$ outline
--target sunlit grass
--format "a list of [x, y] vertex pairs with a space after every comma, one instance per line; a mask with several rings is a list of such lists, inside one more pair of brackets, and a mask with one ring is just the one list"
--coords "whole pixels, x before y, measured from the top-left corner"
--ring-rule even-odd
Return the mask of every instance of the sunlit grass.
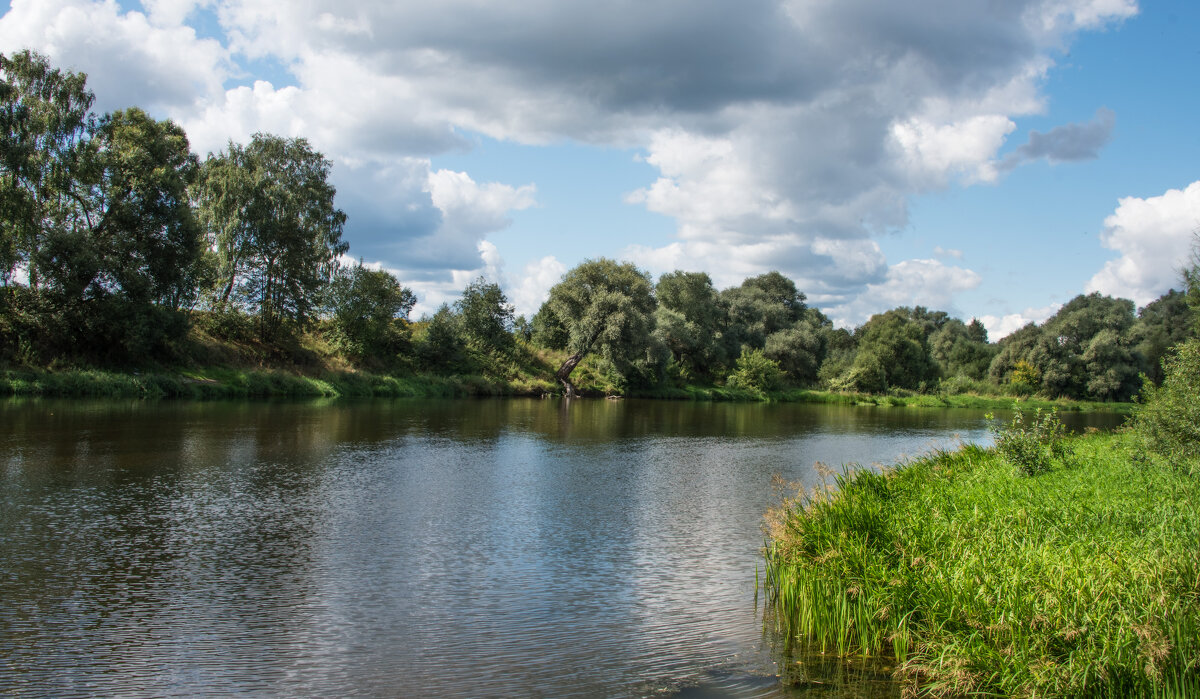
[[1078, 439], [1074, 459], [1036, 477], [1023, 476], [995, 453], [972, 447], [915, 461], [884, 474], [867, 471], [835, 475], [830, 485], [788, 501], [769, 515], [766, 582], [779, 622], [791, 636], [806, 639], [840, 655], [893, 654], [899, 662], [897, 674], [910, 688], [934, 695], [1063, 696], [1200, 696], [1200, 498], [1200, 479], [1168, 464], [1146, 459], [1129, 436], [1096, 435]]

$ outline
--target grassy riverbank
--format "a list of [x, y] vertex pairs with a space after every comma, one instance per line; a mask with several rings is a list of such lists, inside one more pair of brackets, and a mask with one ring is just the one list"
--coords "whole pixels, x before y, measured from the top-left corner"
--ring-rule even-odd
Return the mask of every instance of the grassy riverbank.
[[1022, 475], [996, 452], [972, 447], [907, 463], [883, 475], [868, 471], [836, 476], [829, 487], [788, 502], [770, 514], [767, 583], [780, 622], [790, 635], [809, 639], [842, 656], [894, 654], [897, 676], [911, 688], [934, 696], [1200, 696], [1200, 467], [1193, 461], [1173, 462], [1147, 455], [1134, 435], [1088, 435], [1069, 441], [1074, 453], [1037, 476]]
[[92, 369], [47, 370], [23, 369], [0, 371], [0, 396], [78, 398], [128, 398], [145, 399], [174, 398], [204, 400], [219, 399], [408, 397], [431, 398], [515, 395], [541, 395], [543, 386], [500, 381], [483, 376], [445, 376], [427, 375], [393, 376], [360, 371], [324, 371], [305, 373], [268, 369], [209, 368], [181, 371], [118, 372]]
[[989, 410], [1003, 410], [1012, 408], [1015, 404], [1030, 410], [1041, 408], [1045, 410], [1056, 408], [1061, 411], [1082, 412], [1097, 411], [1127, 413], [1134, 407], [1133, 403], [1080, 401], [1065, 399], [1050, 400], [1033, 397], [1016, 397], [1009, 395], [994, 395], [899, 392], [884, 394], [873, 394], [797, 388], [766, 392], [720, 386], [685, 386], [676, 388], [661, 388], [631, 391], [629, 397], [676, 400], [721, 401], [755, 401], [809, 403], [895, 407], [967, 408]]
[[[493, 370], [471, 375], [451, 376], [423, 373], [397, 375], [316, 365], [304, 369], [278, 368], [213, 367], [186, 369], [161, 368], [123, 371], [88, 368], [49, 369], [28, 367], [0, 369], [0, 396], [79, 398], [128, 398], [237, 399], [347, 397], [442, 397], [535, 396], [560, 393], [559, 385], [526, 369]], [[627, 391], [625, 397], [673, 400], [754, 402], [759, 401], [859, 405], [863, 406], [1010, 409], [1016, 400], [1022, 407], [1082, 411], [1128, 412], [1133, 404], [990, 396], [908, 393], [877, 395], [804, 389], [763, 392], [732, 387], [690, 385], [686, 386]], [[582, 395], [597, 397], [621, 394], [599, 380], [586, 380], [579, 385]]]

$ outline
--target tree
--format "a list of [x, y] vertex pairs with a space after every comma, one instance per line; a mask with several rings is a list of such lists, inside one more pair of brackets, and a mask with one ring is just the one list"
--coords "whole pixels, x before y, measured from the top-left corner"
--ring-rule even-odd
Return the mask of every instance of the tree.
[[1182, 460], [1200, 458], [1200, 395], [1196, 390], [1200, 383], [1200, 339], [1191, 339], [1176, 347], [1165, 359], [1165, 377], [1161, 387], [1146, 386], [1141, 404], [1135, 411], [1132, 422], [1134, 429], [1145, 439], [1149, 449], [1176, 460], [1176, 468], [1183, 467]]
[[670, 351], [674, 360], [690, 375], [710, 375], [725, 364], [727, 359], [722, 342], [722, 331], [727, 321], [727, 313], [707, 274], [677, 271], [661, 275], [655, 291], [657, 302], [655, 334]]
[[760, 276], [745, 279], [740, 287], [744, 289], [756, 289], [762, 291], [772, 303], [784, 308], [793, 322], [800, 320], [807, 308], [805, 302], [807, 296], [797, 290], [794, 282], [777, 271], [771, 271]]
[[937, 363], [942, 374], [947, 377], [962, 376], [977, 380], [985, 378], [996, 349], [987, 343], [986, 330], [978, 320], [973, 319], [970, 326], [957, 319], [949, 319], [930, 334], [928, 341], [931, 355]]
[[86, 87], [86, 75], [54, 69], [44, 56], [25, 50], [10, 56], [0, 55], [0, 278], [7, 285], [16, 266], [25, 265], [31, 290], [39, 289], [42, 271], [35, 255], [47, 233], [73, 227], [78, 221], [81, 205], [77, 184], [91, 145], [89, 139], [95, 129], [95, 116], [90, 112], [95, 97]]
[[48, 289], [56, 291], [65, 306], [76, 306], [76, 319], [71, 325], [87, 332], [94, 343], [121, 349], [134, 356], [143, 355], [165, 340], [183, 335], [187, 322], [177, 311], [193, 303], [203, 240], [189, 202], [188, 189], [199, 166], [182, 128], [170, 121], [156, 121], [136, 107], [103, 116], [93, 142], [95, 159], [87, 184], [87, 196], [79, 196], [81, 226], [53, 230], [35, 257]]
[[[1065, 305], [1043, 325], [1043, 334], [1027, 358], [1042, 374], [1042, 390], [1053, 396], [1124, 400], [1132, 396], [1138, 388], [1136, 378], [1141, 364], [1129, 349], [1130, 341], [1129, 331], [1135, 321], [1133, 301], [1105, 296], [1095, 292], [1089, 295], [1079, 295]], [[1090, 380], [1101, 371], [1113, 371], [1106, 380], [1089, 385]], [[1121, 377], [1114, 386], [1115, 377]]]
[[858, 352], [852, 372], [857, 369], [860, 375], [871, 377], [872, 388], [868, 389], [867, 384], [860, 385], [857, 389], [878, 391], [878, 368], [882, 368], [887, 386], [910, 389], [917, 389], [938, 379], [938, 369], [929, 352], [925, 331], [927, 326], [907, 308], [900, 308], [872, 316], [856, 333], [859, 337]]
[[[786, 301], [786, 294], [781, 293], [776, 284], [759, 283], [760, 277], [746, 280], [741, 286], [723, 290], [720, 295], [721, 302], [727, 306], [729, 321], [725, 339], [728, 346], [727, 351], [732, 355], [738, 353], [742, 345], [759, 349], [764, 348], [767, 336], [791, 326], [799, 317], [795, 312], [795, 308]], [[773, 277], [768, 281], [777, 281]], [[772, 288], [763, 289], [764, 285]]]
[[1156, 384], [1161, 384], [1164, 377], [1162, 361], [1171, 348], [1195, 336], [1195, 327], [1192, 313], [1187, 304], [1187, 297], [1185, 293], [1172, 289], [1162, 296], [1148, 304], [1138, 312], [1138, 318], [1130, 332], [1135, 352], [1144, 359], [1146, 376]]
[[1094, 294], [1076, 296], [1040, 327], [1031, 324], [1003, 340], [1000, 351], [992, 363], [989, 372], [996, 382], [1007, 381], [1020, 360], [1033, 366], [1040, 377], [1040, 390], [1053, 397], [1085, 398], [1099, 400], [1127, 400], [1138, 390], [1137, 376], [1145, 360], [1134, 350], [1135, 336], [1131, 331], [1135, 321], [1133, 301]]
[[[1018, 363], [1023, 362], [1032, 367], [1027, 358], [1040, 338], [1042, 331], [1040, 327], [1031, 322], [1000, 340], [998, 344], [999, 350], [989, 366], [988, 374], [991, 381], [997, 384], [1004, 384], [1014, 381], [1013, 372], [1017, 369]], [[1037, 381], [1040, 385], [1040, 373]]]
[[1181, 278], [1186, 296], [1186, 303], [1193, 313], [1193, 333], [1200, 337], [1200, 230], [1193, 232], [1190, 254], [1186, 265], [1181, 271]]
[[311, 319], [322, 287], [330, 282], [339, 257], [349, 246], [341, 240], [346, 215], [334, 206], [335, 189], [328, 181], [331, 163], [301, 138], [288, 138], [256, 133], [247, 147], [230, 142], [227, 151], [206, 160], [197, 190], [200, 217], [208, 230], [218, 257], [220, 286], [215, 291], [214, 304], [223, 311], [235, 297], [246, 309], [258, 315], [261, 336], [273, 338], [285, 320], [303, 328]]
[[417, 348], [418, 354], [427, 366], [443, 370], [455, 368], [461, 364], [464, 358], [465, 344], [462, 335], [459, 316], [447, 305], [443, 304], [433, 316], [429, 319]]
[[42, 348], [60, 353], [86, 347], [94, 354], [109, 354], [124, 361], [137, 359], [186, 330], [186, 319], [175, 311], [191, 304], [202, 245], [187, 191], [198, 167], [182, 128], [170, 121], [156, 121], [135, 107], [98, 118], [89, 111], [94, 98], [86, 88], [86, 76], [53, 69], [44, 57], [26, 51], [0, 60], [0, 212], [0, 275], [7, 284], [18, 264], [26, 267], [29, 293], [24, 295]]
[[514, 340], [512, 332], [514, 320], [514, 309], [498, 284], [489, 282], [481, 276], [466, 287], [460, 300], [456, 302], [455, 307], [460, 317], [460, 325], [466, 339], [478, 348], [488, 352], [508, 353], [514, 347]]
[[334, 344], [352, 359], [359, 360], [375, 355], [393, 355], [402, 349], [408, 334], [407, 316], [416, 302], [416, 297], [410, 289], [403, 287], [393, 275], [385, 270], [371, 270], [360, 263], [339, 269], [329, 289], [327, 300], [330, 332]]
[[777, 362], [767, 357], [762, 350], [743, 348], [741, 354], [736, 363], [736, 369], [727, 377], [727, 383], [730, 387], [739, 388], [762, 392], [775, 390], [781, 382], [784, 373]]
[[826, 354], [827, 340], [823, 333], [804, 323], [799, 323], [793, 327], [776, 332], [767, 337], [763, 353], [766, 357], [777, 362], [779, 366], [793, 381], [807, 384], [815, 381], [821, 364]]
[[590, 353], [596, 352], [609, 361], [619, 373], [627, 369], [636, 356], [647, 348], [654, 325], [655, 300], [649, 275], [630, 264], [601, 258], [586, 261], [566, 273], [561, 281], [550, 290], [549, 297], [538, 315], [543, 317], [542, 325], [552, 328], [558, 325], [563, 346], [570, 354], [555, 374], [569, 397], [576, 393], [569, 379], [572, 370]]

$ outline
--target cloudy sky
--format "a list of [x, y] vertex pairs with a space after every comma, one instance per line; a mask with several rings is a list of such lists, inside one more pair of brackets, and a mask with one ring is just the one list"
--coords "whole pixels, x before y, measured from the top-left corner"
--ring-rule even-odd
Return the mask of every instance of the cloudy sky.
[[1079, 292], [1098, 291], [1147, 303], [1176, 283], [1193, 232], [1200, 229], [1200, 4], [1189, 0], [842, 0], [526, 0], [522, 2], [373, 0], [15, 0], [0, 4], [0, 52], [33, 47], [63, 67], [87, 73], [101, 112], [136, 105], [183, 125], [201, 156], [258, 132], [305, 137], [331, 160], [352, 256], [393, 270], [422, 299], [417, 313], [434, 309], [481, 273], [502, 283], [521, 313], [533, 313], [562, 272], [586, 258], [605, 256], [632, 261], [656, 275], [676, 269], [708, 272], [720, 288], [777, 268], [841, 325], [855, 326], [877, 311], [914, 303], [985, 321], [994, 339], [1030, 320], [1040, 321]]

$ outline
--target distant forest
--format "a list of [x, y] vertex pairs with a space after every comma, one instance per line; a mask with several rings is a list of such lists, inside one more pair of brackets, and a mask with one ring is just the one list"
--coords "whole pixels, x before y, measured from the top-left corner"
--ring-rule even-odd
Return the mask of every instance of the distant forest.
[[878, 314], [853, 331], [836, 328], [786, 276], [774, 271], [718, 291], [705, 273], [676, 271], [654, 280], [636, 266], [604, 259], [586, 261], [566, 274], [533, 319], [517, 317], [499, 285], [482, 277], [467, 286], [460, 300], [417, 322], [409, 319], [416, 296], [387, 271], [338, 263], [349, 251], [341, 236], [347, 216], [335, 206], [329, 161], [302, 139], [261, 134], [202, 160], [192, 153], [184, 130], [171, 121], [157, 121], [136, 107], [97, 116], [85, 75], [59, 70], [35, 52], [0, 57], [0, 364], [46, 367], [88, 365], [129, 368], [223, 361], [222, 353], [195, 349], [223, 342], [254, 347], [265, 362], [289, 363], [301, 347], [317, 347], [349, 368], [453, 375], [510, 373], [532, 356], [570, 393], [574, 369], [582, 363], [616, 389], [704, 384], [770, 391], [789, 386], [860, 392], [976, 392], [1128, 401], [1147, 379], [1161, 382], [1163, 358], [1173, 346], [1196, 336], [1200, 299], [1200, 266], [1194, 256], [1180, 286], [1138, 311], [1132, 301], [1094, 294], [1077, 296], [1041, 325], [1031, 324], [993, 344], [979, 320], [965, 322], [940, 311], [903, 307]]

